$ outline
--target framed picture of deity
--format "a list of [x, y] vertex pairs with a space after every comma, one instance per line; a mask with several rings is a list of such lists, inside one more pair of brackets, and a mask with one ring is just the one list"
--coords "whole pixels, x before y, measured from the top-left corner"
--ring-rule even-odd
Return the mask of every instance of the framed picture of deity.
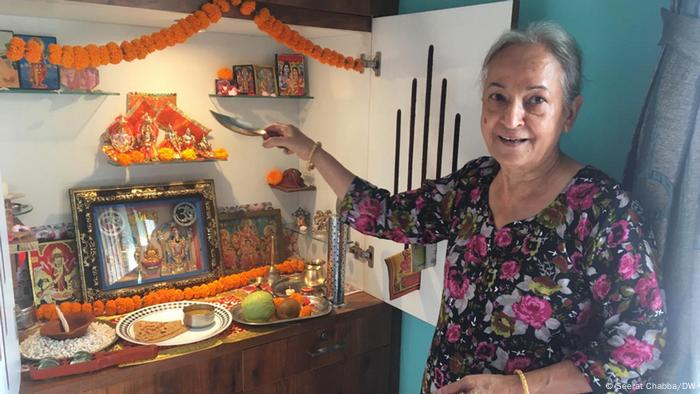
[[253, 211], [223, 212], [219, 213], [219, 229], [221, 252], [221, 258], [224, 274], [238, 273], [255, 267], [269, 265], [272, 259], [275, 263], [279, 263], [283, 244], [281, 214], [279, 209], [271, 209], [269, 210]]
[[75, 240], [70, 239], [45, 242], [39, 242], [38, 249], [30, 251], [30, 273], [34, 302], [37, 306], [44, 303], [59, 303], [67, 301], [82, 301], [82, 291], [80, 269], [77, 257]]
[[70, 189], [70, 197], [76, 234], [78, 257], [83, 284], [84, 298], [88, 301], [143, 293], [159, 287], [183, 287], [213, 280], [220, 276], [218, 225], [214, 184], [212, 180], [201, 180], [166, 184]]
[[56, 37], [35, 36], [18, 34], [16, 36], [22, 38], [25, 42], [27, 47], [31, 46], [38, 48], [39, 54], [39, 58], [37, 62], [31, 63], [24, 58], [17, 62], [19, 72], [20, 88], [27, 89], [50, 90], [56, 90], [60, 88], [60, 83], [59, 66], [52, 64], [48, 61], [48, 46], [51, 44], [56, 44]]

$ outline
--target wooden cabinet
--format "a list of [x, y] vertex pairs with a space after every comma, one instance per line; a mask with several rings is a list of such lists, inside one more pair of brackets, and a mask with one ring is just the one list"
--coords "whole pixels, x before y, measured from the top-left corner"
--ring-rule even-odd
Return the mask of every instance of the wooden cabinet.
[[263, 394], [345, 394], [398, 393], [398, 385], [401, 312], [364, 292], [347, 296], [348, 305], [325, 317], [277, 327], [254, 328], [254, 337], [183, 356], [132, 367], [107, 369], [96, 373], [37, 382], [23, 380], [21, 387], [21, 393], [99, 393], [103, 394], [122, 393], [240, 393]]

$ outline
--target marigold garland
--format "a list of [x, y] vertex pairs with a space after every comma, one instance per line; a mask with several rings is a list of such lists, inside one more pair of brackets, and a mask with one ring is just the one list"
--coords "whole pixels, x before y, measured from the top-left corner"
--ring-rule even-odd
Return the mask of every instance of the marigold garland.
[[[80, 312], [91, 313], [95, 316], [110, 316], [132, 312], [139, 308], [169, 302], [210, 297], [221, 293], [248, 285], [252, 279], [265, 275], [270, 268], [266, 266], [254, 268], [241, 273], [228, 275], [207, 283], [182, 289], [166, 289], [154, 290], [143, 296], [121, 297], [107, 301], [97, 300], [92, 303], [64, 302], [59, 305], [59, 309], [65, 314]], [[281, 274], [291, 274], [304, 271], [305, 263], [299, 259], [291, 258], [275, 266]], [[36, 317], [42, 321], [58, 319], [54, 304], [43, 304], [36, 309]], [[310, 313], [312, 309], [301, 295], [293, 296], [302, 306], [302, 313], [307, 306]]]
[[[258, 28], [282, 44], [295, 51], [310, 57], [324, 64], [348, 70], [353, 70], [361, 73], [365, 70], [363, 61], [317, 45], [270, 14], [269, 9], [263, 8], [255, 13], [257, 5], [255, 0], [214, 0], [205, 3], [196, 11], [168, 27], [157, 32], [117, 44], [113, 42], [99, 46], [92, 44], [84, 46], [74, 46], [50, 44], [48, 62], [66, 68], [76, 68], [95, 67], [111, 64], [118, 64], [123, 61], [131, 62], [136, 59], [145, 59], [149, 54], [186, 41], [193, 35], [221, 19], [222, 13], [229, 12], [232, 6], [238, 7], [241, 15], [249, 16], [255, 14], [253, 19]], [[31, 63], [41, 61], [41, 48], [39, 43], [30, 39], [27, 43], [19, 37], [13, 37], [7, 45], [6, 57], [12, 61], [18, 61], [24, 58]]]

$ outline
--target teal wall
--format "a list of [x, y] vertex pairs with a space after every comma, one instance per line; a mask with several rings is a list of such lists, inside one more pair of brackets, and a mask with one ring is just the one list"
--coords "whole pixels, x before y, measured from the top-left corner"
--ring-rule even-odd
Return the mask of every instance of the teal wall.
[[[562, 138], [561, 146], [565, 152], [580, 161], [600, 168], [618, 180], [622, 178], [625, 160], [660, 51], [657, 45], [661, 32], [660, 8], [669, 7], [670, 0], [521, 0], [519, 25], [524, 26], [535, 20], [551, 20], [560, 24], [578, 40], [584, 55], [584, 104], [574, 129]], [[400, 394], [415, 394], [419, 392], [423, 369], [434, 327], [404, 313], [402, 327]], [[483, 3], [493, 1], [463, 0], [400, 0], [399, 13], [409, 13]]]

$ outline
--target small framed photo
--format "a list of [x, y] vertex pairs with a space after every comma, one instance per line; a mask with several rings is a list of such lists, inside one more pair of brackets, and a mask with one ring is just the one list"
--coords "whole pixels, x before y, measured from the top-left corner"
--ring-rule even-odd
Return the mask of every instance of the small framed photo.
[[220, 275], [219, 258], [218, 225], [213, 180], [203, 180], [177, 183], [134, 186], [121, 186], [70, 190], [71, 203], [75, 227], [80, 268], [84, 279], [83, 288], [84, 297], [89, 301], [143, 293], [154, 288], [165, 287], [182, 287], [213, 280]]
[[0, 30], [0, 88], [20, 88], [18, 66], [6, 57], [7, 46], [13, 36], [13, 32]]
[[273, 66], [265, 65], [254, 65], [253, 67], [254, 69], [257, 95], [266, 96], [277, 96], [278, 94], [275, 72]]
[[279, 54], [275, 56], [275, 65], [277, 73], [278, 87], [280, 96], [304, 96], [308, 95], [308, 88], [306, 80], [305, 57], [300, 54]]
[[82, 69], [66, 68], [61, 67], [60, 72], [60, 79], [62, 88], [75, 91], [93, 91], [99, 84], [99, 69], [92, 67], [87, 67]]
[[256, 211], [220, 212], [219, 217], [220, 240], [224, 275], [245, 271], [255, 267], [269, 265], [272, 258], [276, 263], [280, 262], [284, 242], [282, 232], [281, 214], [279, 209]]
[[233, 68], [233, 74], [235, 83], [235, 87], [239, 95], [256, 95], [255, 85], [256, 87], [254, 70], [252, 65], [234, 65]]
[[48, 45], [56, 43], [56, 38], [52, 37], [23, 35], [19, 34], [15, 36], [22, 38], [28, 45], [31, 41], [39, 44], [42, 49], [42, 55], [40, 59], [37, 63], [30, 63], [25, 59], [21, 59], [18, 63], [20, 83], [20, 88], [27, 89], [52, 90], [58, 90], [60, 86], [59, 67], [48, 62]]
[[389, 299], [393, 300], [420, 288], [421, 276], [421, 271], [419, 267], [425, 265], [425, 249], [421, 246], [412, 245], [400, 252], [386, 258], [385, 261], [388, 269], [389, 289]]
[[219, 96], [227, 96], [232, 95], [232, 93], [235, 89], [233, 82], [231, 80], [223, 79], [215, 79], [215, 94]]
[[44, 242], [39, 242], [37, 250], [32, 250], [30, 254], [30, 272], [34, 302], [37, 306], [44, 303], [60, 303], [66, 301], [82, 301], [82, 291], [80, 269], [78, 262], [75, 239]]

